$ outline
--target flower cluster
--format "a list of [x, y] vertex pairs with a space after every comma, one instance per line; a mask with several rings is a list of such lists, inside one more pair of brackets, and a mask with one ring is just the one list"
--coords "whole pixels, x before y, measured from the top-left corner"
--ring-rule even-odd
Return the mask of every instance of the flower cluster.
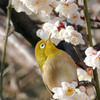
[[85, 60], [83, 61], [85, 62], [87, 66], [93, 67], [93, 69], [97, 68], [95, 67], [100, 68], [100, 51], [98, 51], [92, 48], [93, 47], [88, 47], [90, 48], [87, 48], [85, 52], [86, 56]]
[[37, 36], [41, 38], [42, 39], [47, 39], [50, 35], [51, 33], [51, 39], [53, 43], [57, 45], [61, 40], [65, 40], [65, 41], [74, 45], [82, 44], [86, 44], [85, 43], [82, 37], [81, 33], [77, 32], [74, 28], [75, 27], [69, 26], [64, 25], [64, 23], [62, 21], [58, 20], [56, 22], [50, 23], [49, 22], [44, 24], [42, 29], [39, 29], [37, 32]]
[[[42, 12], [46, 14], [50, 14], [52, 11], [52, 7], [49, 5], [51, 5], [55, 2], [52, 0], [12, 0], [12, 4], [16, 10], [18, 12], [22, 12], [22, 11], [27, 13], [28, 14]], [[28, 13], [29, 10], [30, 13]]]
[[[72, 24], [79, 25], [83, 25], [84, 23], [84, 21], [80, 18], [80, 14], [78, 10], [78, 6], [76, 5], [75, 0], [12, 0], [12, 4], [14, 8], [15, 8], [17, 12], [23, 12], [21, 11], [28, 13], [26, 14], [38, 13], [40, 12], [46, 15], [48, 14], [50, 15], [53, 10], [58, 13], [59, 13], [59, 16], [61, 16], [67, 19], [67, 23], [68, 22]], [[77, 32], [72, 26], [68, 26], [66, 27], [62, 21], [59, 20], [55, 20], [57, 21], [51, 23], [49, 22], [45, 23], [43, 26], [43, 28], [37, 31], [37, 36], [41, 38], [42, 39], [47, 39], [50, 35], [51, 33], [51, 39], [53, 43], [57, 45], [60, 41], [65, 40], [65, 41], [74, 45], [82, 44], [86, 44], [85, 43], [82, 37], [81, 33]], [[54, 19], [54, 18], [56, 19], [56, 17], [52, 18]]]
[[71, 83], [71, 84], [66, 82], [62, 82], [61, 85], [63, 87], [56, 87], [51, 90], [54, 92], [53, 98], [55, 99], [64, 100], [91, 100], [88, 95], [84, 92], [82, 92], [78, 89], [76, 89], [74, 85]]
[[51, 14], [51, 13], [53, 10], [58, 13], [59, 13], [59, 16], [65, 17], [69, 23], [77, 25], [82, 25], [82, 26], [84, 25], [84, 21], [80, 18], [80, 14], [78, 10], [78, 6], [76, 5], [75, 0], [12, 0], [12, 4], [14, 8], [15, 8], [17, 12], [24, 12], [28, 14], [32, 14], [33, 13], [37, 14], [37, 13], [41, 12], [41, 13], [46, 15], [47, 14]]
[[67, 18], [67, 21], [72, 24], [79, 25], [84, 25], [84, 21], [80, 18], [80, 14], [78, 10], [78, 6], [76, 5], [75, 0], [61, 0], [61, 1], [57, 7], [55, 9], [56, 12], [59, 12], [60, 16], [65, 16], [63, 17]]

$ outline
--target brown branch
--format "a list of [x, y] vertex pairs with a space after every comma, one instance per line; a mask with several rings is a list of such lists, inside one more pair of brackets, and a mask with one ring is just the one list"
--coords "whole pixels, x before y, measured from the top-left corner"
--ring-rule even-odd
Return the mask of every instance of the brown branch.
[[92, 29], [100, 29], [100, 26], [94, 27], [96, 26], [91, 26]]
[[83, 58], [78, 47], [77, 46], [73, 46], [78, 56], [80, 61], [79, 62], [81, 66], [85, 69], [87, 68], [87, 67], [83, 61]]
[[[95, 19], [89, 18], [91, 22], [98, 22], [99, 24], [100, 20], [99, 19]], [[85, 20], [85, 17], [83, 16], [81, 16], [81, 19]]]

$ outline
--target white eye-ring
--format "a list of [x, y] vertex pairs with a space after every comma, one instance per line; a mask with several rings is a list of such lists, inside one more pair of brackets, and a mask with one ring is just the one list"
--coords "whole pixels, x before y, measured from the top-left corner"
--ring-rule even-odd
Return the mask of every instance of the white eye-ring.
[[42, 43], [40, 46], [41, 50], [42, 49], [45, 47], [45, 43]]

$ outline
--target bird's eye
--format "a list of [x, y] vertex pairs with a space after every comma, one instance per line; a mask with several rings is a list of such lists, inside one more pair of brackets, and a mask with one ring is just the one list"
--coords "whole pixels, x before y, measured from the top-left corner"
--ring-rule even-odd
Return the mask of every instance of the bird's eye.
[[40, 46], [41, 50], [42, 49], [46, 46], [45, 45], [43, 42]]

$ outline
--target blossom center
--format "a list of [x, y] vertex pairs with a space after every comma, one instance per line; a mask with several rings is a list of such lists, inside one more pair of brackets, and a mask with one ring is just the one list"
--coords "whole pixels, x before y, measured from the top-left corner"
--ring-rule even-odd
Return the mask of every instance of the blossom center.
[[73, 17], [73, 19], [76, 19], [77, 17], [76, 13]]
[[99, 61], [100, 59], [100, 54], [98, 57]]
[[66, 7], [69, 7], [69, 4], [65, 4]]
[[74, 91], [74, 87], [69, 87], [69, 88], [65, 90], [65, 94], [66, 96], [70, 96], [73, 95]]

